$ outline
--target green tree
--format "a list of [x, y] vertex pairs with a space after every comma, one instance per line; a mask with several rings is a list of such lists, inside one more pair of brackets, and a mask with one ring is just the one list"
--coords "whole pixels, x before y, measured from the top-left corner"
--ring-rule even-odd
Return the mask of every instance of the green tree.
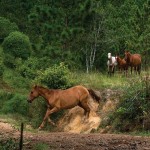
[[10, 33], [10, 35], [4, 39], [4, 41], [2, 45], [3, 47], [4, 53], [7, 53], [15, 57], [15, 58], [20, 57], [18, 58], [26, 59], [30, 56], [31, 52], [31, 44], [29, 39], [28, 36], [20, 32], [14, 32]]
[[0, 17], [0, 40], [4, 40], [4, 38], [8, 36], [11, 32], [18, 31], [19, 30], [17, 25], [15, 24], [17, 23], [14, 23], [10, 22], [10, 20], [3, 17]]
[[18, 31], [14, 32], [11, 32], [8, 37], [5, 38], [2, 44], [4, 53], [4, 63], [6, 66], [12, 68], [10, 67], [15, 67], [15, 60], [19, 58], [24, 59], [22, 60], [26, 60], [31, 54], [31, 44], [29, 39], [28, 36], [20, 32], [16, 32]]

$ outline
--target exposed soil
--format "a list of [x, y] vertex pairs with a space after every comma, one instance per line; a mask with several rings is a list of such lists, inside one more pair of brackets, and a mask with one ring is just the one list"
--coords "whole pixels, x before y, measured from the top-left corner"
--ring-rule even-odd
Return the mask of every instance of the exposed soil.
[[[50, 133], [42, 131], [39, 132], [34, 133], [28, 132], [24, 132], [23, 147], [24, 150], [35, 149], [35, 146], [40, 143], [48, 145], [48, 149], [53, 150], [150, 150], [150, 137], [133, 136], [117, 134], [107, 134], [93, 133], [83, 134], [60, 132]], [[5, 140], [8, 138], [15, 138], [18, 143], [20, 139], [20, 132], [15, 129], [9, 124], [1, 121], [0, 124], [0, 140]]]

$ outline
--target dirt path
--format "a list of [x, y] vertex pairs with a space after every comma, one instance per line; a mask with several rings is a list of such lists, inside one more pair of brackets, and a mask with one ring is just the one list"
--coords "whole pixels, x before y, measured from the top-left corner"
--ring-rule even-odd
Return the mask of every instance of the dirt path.
[[58, 133], [51, 133], [45, 134], [41, 133], [43, 134], [37, 134], [33, 135], [33, 134], [26, 135], [26, 138], [30, 141], [28, 144], [28, 148], [32, 148], [33, 144], [32, 146], [33, 143], [36, 144], [40, 141], [41, 142], [48, 144], [51, 149], [62, 150], [69, 150], [73, 149], [78, 150], [132, 150], [146, 150], [150, 149], [150, 138], [136, 137], [124, 135], [104, 134], [78, 134]]
[[[34, 133], [28, 132], [24, 132], [24, 142], [23, 149], [26, 150], [32, 149], [34, 150], [35, 146], [40, 143], [48, 145], [48, 150], [150, 150], [150, 138], [146, 137], [136, 136], [123, 135], [119, 134], [120, 135], [114, 134], [101, 134], [97, 133], [85, 134], [77, 134], [61, 132], [54, 133], [50, 133], [42, 131]], [[19, 142], [20, 132], [13, 128], [10, 124], [2, 122], [0, 122], [0, 140], [3, 140], [7, 138], [15, 138]]]

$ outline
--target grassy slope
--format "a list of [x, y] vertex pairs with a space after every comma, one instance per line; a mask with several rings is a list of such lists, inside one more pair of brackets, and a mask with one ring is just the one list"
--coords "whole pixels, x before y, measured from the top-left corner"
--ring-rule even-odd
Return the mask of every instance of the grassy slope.
[[[108, 89], [119, 90], [127, 90], [130, 85], [141, 81], [143, 77], [146, 73], [144, 72], [143, 71], [141, 76], [139, 76], [131, 75], [127, 78], [123, 76], [124, 75], [118, 73], [116, 74], [112, 77], [108, 77], [107, 74], [103, 74], [99, 72], [93, 72], [88, 74], [81, 72], [75, 72], [71, 74], [70, 79], [70, 80], [74, 81], [74, 83], [86, 86], [87, 87], [92, 88], [98, 90]], [[0, 80], [0, 92], [9, 92], [20, 93], [26, 96], [27, 97], [30, 89], [31, 81], [28, 80], [23, 78], [18, 74], [12, 70], [5, 69], [3, 79]], [[5, 119], [9, 116], [9, 118], [13, 118], [9, 120], [10, 123], [13, 119], [13, 124], [16, 120], [19, 122], [16, 122], [16, 127], [22, 121], [26, 122], [26, 119], [21, 116], [17, 115], [2, 115], [0, 117]], [[0, 46], [0, 53], [2, 52], [2, 48]], [[149, 74], [150, 74], [150, 72], [146, 72]]]

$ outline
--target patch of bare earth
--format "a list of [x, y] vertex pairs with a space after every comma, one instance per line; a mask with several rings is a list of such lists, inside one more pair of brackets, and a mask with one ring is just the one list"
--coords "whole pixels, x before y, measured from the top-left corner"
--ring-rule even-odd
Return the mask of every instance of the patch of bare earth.
[[[36, 133], [24, 132], [23, 137], [24, 137], [23, 142], [24, 142], [23, 147], [24, 150], [34, 149], [36, 145], [40, 143], [47, 144], [51, 150], [101, 150], [150, 150], [150, 138], [146, 137], [134, 136], [124, 135], [118, 134], [120, 135], [110, 134], [90, 133], [86, 134], [68, 133], [64, 132], [50, 133], [42, 131]], [[14, 138], [19, 144], [20, 136], [20, 132], [16, 130], [7, 123], [0, 122], [0, 140], [4, 140], [6, 138]]]

